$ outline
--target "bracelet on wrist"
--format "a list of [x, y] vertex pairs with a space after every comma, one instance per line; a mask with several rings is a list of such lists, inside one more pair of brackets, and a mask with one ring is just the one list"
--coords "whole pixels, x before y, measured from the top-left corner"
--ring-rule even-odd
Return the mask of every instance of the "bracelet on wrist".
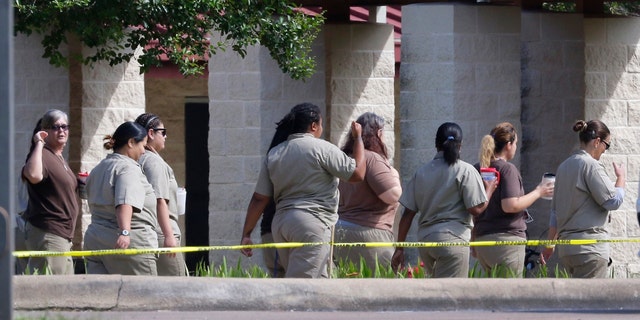
[[554, 249], [555, 247], [555, 245], [545, 245], [545, 248], [550, 249]]

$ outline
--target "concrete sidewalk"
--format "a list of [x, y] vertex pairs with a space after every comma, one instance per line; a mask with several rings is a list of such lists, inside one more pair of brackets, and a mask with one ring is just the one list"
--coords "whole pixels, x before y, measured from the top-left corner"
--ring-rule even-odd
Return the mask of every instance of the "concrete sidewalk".
[[184, 278], [110, 275], [78, 275], [74, 276], [14, 276], [14, 310], [74, 310], [147, 311], [163, 310], [180, 311], [375, 311], [442, 311], [465, 310], [540, 311], [596, 310], [601, 311], [640, 311], [640, 279], [618, 279], [596, 280], [572, 279], [329, 279], [322, 280], [302, 279], [245, 279], [188, 277]]

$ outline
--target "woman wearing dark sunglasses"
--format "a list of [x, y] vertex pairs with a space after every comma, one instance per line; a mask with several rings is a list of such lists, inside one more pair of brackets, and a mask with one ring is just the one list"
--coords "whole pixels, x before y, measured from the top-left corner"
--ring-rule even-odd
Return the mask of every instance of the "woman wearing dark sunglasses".
[[[177, 197], [178, 185], [173, 170], [158, 153], [164, 149], [167, 136], [167, 130], [159, 117], [152, 113], [144, 113], [137, 117], [136, 122], [145, 128], [147, 136], [146, 152], [140, 157], [139, 162], [147, 179], [154, 189], [157, 199], [157, 214], [159, 227], [158, 234], [158, 246], [163, 247], [180, 247], [181, 233], [178, 224], [178, 210]], [[158, 276], [186, 276], [186, 266], [182, 254], [161, 254], [157, 262]]]
[[[599, 161], [601, 156], [611, 146], [611, 136], [608, 127], [602, 122], [598, 120], [585, 121], [579, 120], [573, 125], [573, 131], [579, 132], [580, 149], [573, 154], [558, 167], [556, 174], [555, 191], [553, 199], [550, 219], [549, 240], [591, 239], [604, 240], [609, 238], [608, 231], [606, 225], [609, 219], [609, 211], [618, 209], [624, 200], [625, 171], [622, 165], [613, 163], [614, 172], [616, 176], [615, 185], [609, 178], [603, 165]], [[574, 278], [606, 278], [610, 252], [609, 243], [596, 243], [587, 245], [559, 245], [557, 250], [560, 261], [568, 273]], [[554, 253], [554, 246], [548, 246], [543, 252], [540, 262], [544, 263]]]
[[[68, 115], [62, 111], [53, 109], [46, 112], [38, 123], [32, 137], [32, 144], [25, 164], [22, 170], [22, 176], [27, 182], [29, 200], [27, 208], [23, 216], [27, 222], [25, 229], [27, 250], [39, 251], [55, 251], [62, 252], [70, 250], [76, 221], [80, 209], [78, 196], [76, 192], [77, 180], [63, 156], [63, 152], [69, 137]], [[29, 259], [28, 267], [30, 273], [73, 274], [74, 270], [71, 257], [54, 257], [38, 258], [34, 257]]]
[[[86, 186], [88, 204], [91, 211], [91, 223], [85, 232], [84, 250], [125, 249], [154, 249], [158, 247], [155, 193], [142, 172], [137, 161], [145, 151], [147, 136], [143, 127], [130, 121], [120, 125], [113, 134], [105, 136], [104, 149], [114, 151], [105, 157], [91, 172], [87, 180]], [[92, 274], [153, 275], [157, 275], [156, 255], [151, 253], [131, 255], [96, 255], [87, 257], [87, 273]]]

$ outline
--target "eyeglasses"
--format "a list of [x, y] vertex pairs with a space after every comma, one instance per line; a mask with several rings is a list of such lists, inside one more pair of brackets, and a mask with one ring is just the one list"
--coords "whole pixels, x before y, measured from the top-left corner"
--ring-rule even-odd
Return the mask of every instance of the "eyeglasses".
[[151, 130], [157, 131], [155, 132], [160, 131], [163, 137], [166, 137], [167, 131], [166, 133], [167, 129], [165, 128], [154, 128]]
[[70, 126], [71, 125], [64, 124], [62, 125], [54, 125], [49, 129], [56, 131], [60, 130], [65, 131], [69, 130]]
[[610, 147], [610, 143], [605, 142], [607, 141], [601, 140], [605, 145], [605, 150], [609, 150]]

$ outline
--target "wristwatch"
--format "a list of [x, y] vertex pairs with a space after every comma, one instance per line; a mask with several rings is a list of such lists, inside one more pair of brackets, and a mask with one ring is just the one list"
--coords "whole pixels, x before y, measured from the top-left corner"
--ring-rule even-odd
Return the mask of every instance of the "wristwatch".
[[123, 230], [118, 234], [124, 236], [129, 236], [130, 234], [131, 233], [127, 230]]

